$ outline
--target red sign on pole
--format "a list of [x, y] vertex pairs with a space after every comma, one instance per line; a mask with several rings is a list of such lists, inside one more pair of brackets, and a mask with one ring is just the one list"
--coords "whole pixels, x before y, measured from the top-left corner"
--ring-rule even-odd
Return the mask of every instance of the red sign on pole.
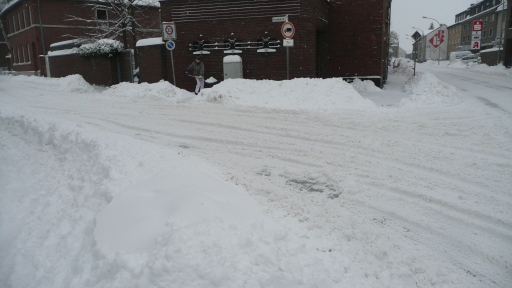
[[429, 39], [429, 43], [435, 48], [437, 48], [444, 42], [445, 32], [444, 30], [439, 30], [438, 32], [434, 34], [432, 38]]
[[472, 31], [475, 32], [481, 32], [482, 30], [483, 25], [483, 21], [481, 20], [474, 20], [473, 23]]

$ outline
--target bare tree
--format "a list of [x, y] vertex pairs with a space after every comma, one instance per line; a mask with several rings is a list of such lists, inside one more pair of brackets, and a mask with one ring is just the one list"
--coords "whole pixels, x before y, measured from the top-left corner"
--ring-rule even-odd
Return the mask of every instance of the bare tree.
[[[121, 38], [125, 49], [128, 48], [128, 37], [130, 37], [134, 46], [139, 36], [147, 37], [149, 32], [154, 32], [148, 27], [154, 27], [156, 23], [157, 19], [151, 19], [145, 12], [157, 3], [157, 0], [108, 0], [96, 1], [92, 0], [82, 6], [91, 10], [93, 17], [89, 18], [78, 17], [75, 15], [68, 15], [68, 21], [80, 21], [97, 25], [93, 31], [87, 33], [85, 38], [89, 40], [110, 39], [117, 39]], [[85, 37], [77, 37], [73, 35], [68, 35], [77, 38], [83, 38]]]
[[392, 30], [390, 32], [390, 45], [397, 44], [399, 44], [399, 36], [397, 32]]

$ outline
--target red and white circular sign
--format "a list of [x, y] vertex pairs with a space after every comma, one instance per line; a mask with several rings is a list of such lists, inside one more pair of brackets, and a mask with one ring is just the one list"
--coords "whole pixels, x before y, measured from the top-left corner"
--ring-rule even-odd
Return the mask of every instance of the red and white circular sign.
[[169, 35], [173, 35], [174, 33], [174, 29], [171, 25], [167, 25], [165, 28], [165, 33]]
[[295, 31], [294, 25], [290, 22], [284, 22], [281, 28], [281, 30], [282, 34], [285, 39], [290, 39], [294, 37]]

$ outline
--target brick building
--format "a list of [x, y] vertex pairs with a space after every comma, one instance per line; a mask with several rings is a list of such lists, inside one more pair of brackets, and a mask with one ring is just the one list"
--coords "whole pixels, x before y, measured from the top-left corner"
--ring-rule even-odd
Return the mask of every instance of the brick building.
[[[99, 25], [104, 25], [106, 20], [112, 19], [116, 15], [110, 15], [106, 9], [96, 8], [92, 6], [83, 6], [87, 4], [102, 3], [101, 1], [69, 0], [11, 0], [0, 13], [1, 20], [10, 45], [11, 53], [12, 70], [27, 74], [39, 74], [45, 62], [40, 60], [40, 55], [45, 55], [50, 49], [51, 44], [80, 37], [87, 37], [99, 30]], [[144, 22], [145, 28], [153, 31], [153, 35], [158, 35], [160, 30], [159, 10], [157, 6], [147, 6], [150, 7], [134, 17], [148, 19]], [[128, 47], [133, 47], [133, 40], [128, 37]], [[72, 20], [72, 16], [82, 19]]]
[[[231, 0], [161, 0], [161, 21], [166, 22], [175, 22], [177, 32], [176, 47], [173, 52], [177, 86], [190, 89], [196, 84], [183, 74], [193, 59], [193, 52], [202, 53], [208, 77], [212, 76], [220, 80], [224, 80], [223, 67], [223, 59], [231, 50], [242, 58], [243, 78], [282, 80], [287, 78], [286, 57], [286, 48], [282, 47], [281, 22], [273, 22], [273, 17], [283, 17], [288, 15], [288, 20], [295, 26], [294, 47], [289, 47], [290, 78], [305, 77], [317, 77], [326, 78], [337, 77], [350, 78], [359, 77], [373, 80], [381, 87], [387, 78], [387, 59], [389, 51], [389, 35], [391, 0], [369, 0], [363, 1], [341, 0], [258, 0], [254, 1], [244, 0], [239, 1]], [[140, 65], [142, 80], [150, 82], [155, 82], [164, 79], [172, 82], [173, 77], [170, 55], [164, 49], [162, 43], [154, 46], [138, 49], [140, 59], [144, 58]]]

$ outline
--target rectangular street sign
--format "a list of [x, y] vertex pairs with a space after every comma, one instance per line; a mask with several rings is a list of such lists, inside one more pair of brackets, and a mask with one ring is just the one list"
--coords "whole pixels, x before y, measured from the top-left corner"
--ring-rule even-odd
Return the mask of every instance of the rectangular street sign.
[[288, 20], [288, 15], [280, 17], [272, 17], [272, 22], [287, 22]]
[[163, 22], [162, 25], [162, 37], [163, 41], [175, 40], [177, 39], [176, 24], [173, 22]]
[[283, 39], [283, 47], [293, 47], [294, 45], [294, 40], [292, 39]]

